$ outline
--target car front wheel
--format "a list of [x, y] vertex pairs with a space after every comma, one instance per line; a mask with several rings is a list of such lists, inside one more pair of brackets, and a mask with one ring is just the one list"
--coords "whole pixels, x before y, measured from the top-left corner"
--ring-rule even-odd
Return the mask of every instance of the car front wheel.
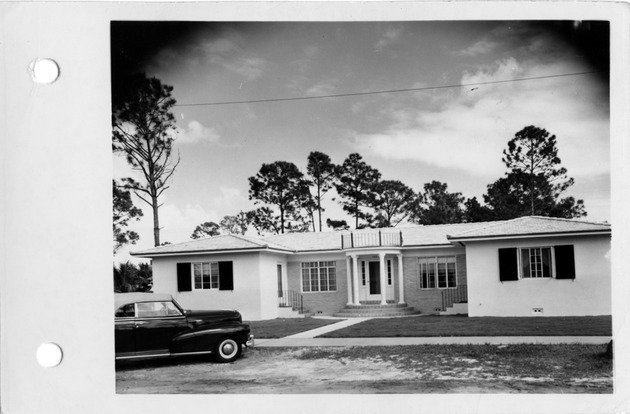
[[232, 362], [239, 358], [242, 351], [242, 347], [241, 343], [233, 338], [229, 337], [227, 338], [222, 338], [217, 344], [214, 351], [214, 357], [217, 362], [225, 363]]

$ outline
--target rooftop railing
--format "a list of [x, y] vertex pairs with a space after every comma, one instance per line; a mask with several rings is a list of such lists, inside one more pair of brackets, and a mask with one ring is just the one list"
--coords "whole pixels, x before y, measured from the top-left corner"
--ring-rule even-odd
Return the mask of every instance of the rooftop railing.
[[341, 249], [369, 247], [399, 247], [403, 245], [403, 238], [401, 230], [397, 232], [391, 231], [380, 231], [368, 232], [361, 232], [345, 234], [341, 235]]

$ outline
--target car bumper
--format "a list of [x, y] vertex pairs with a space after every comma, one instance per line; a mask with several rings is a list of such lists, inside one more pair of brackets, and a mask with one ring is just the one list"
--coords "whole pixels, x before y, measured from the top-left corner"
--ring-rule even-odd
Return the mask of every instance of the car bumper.
[[245, 344], [248, 347], [253, 347], [255, 346], [255, 342], [254, 335], [249, 334], [247, 340]]

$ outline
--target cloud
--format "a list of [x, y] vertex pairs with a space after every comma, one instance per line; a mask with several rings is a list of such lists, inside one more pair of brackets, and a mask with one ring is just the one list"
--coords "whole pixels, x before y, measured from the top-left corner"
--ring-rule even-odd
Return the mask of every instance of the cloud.
[[214, 198], [213, 203], [216, 207], [221, 207], [225, 210], [226, 207], [228, 207], [239, 204], [242, 204], [242, 201], [247, 200], [247, 197], [244, 197], [241, 189], [237, 188], [221, 186], [219, 189], [219, 194]]
[[[608, 173], [610, 169], [608, 155], [609, 119], [607, 110], [599, 107], [603, 104], [594, 98], [600, 87], [592, 77], [559, 78], [525, 82], [513, 82], [462, 88], [435, 110], [422, 110], [412, 107], [391, 106], [384, 111], [389, 111], [390, 123], [382, 131], [370, 134], [355, 134], [354, 140], [361, 150], [375, 156], [397, 160], [414, 160], [438, 167], [459, 170], [464, 174], [486, 175], [500, 175], [506, 170], [500, 158], [508, 140], [523, 127], [533, 125], [543, 128], [557, 136], [559, 155], [570, 176]], [[509, 58], [497, 62], [491, 67], [483, 67], [476, 71], [462, 74], [462, 83], [484, 82], [559, 73], [571, 72], [574, 68], [557, 65], [540, 65]]]
[[235, 60], [219, 59], [216, 60], [222, 60], [221, 64], [228, 70], [241, 76], [250, 81], [260, 78], [264, 74], [264, 70], [267, 65], [267, 61], [265, 59], [252, 57], [243, 57]]
[[305, 73], [311, 69], [313, 63], [320, 53], [319, 47], [312, 45], [307, 45], [303, 47], [301, 56], [297, 59], [291, 63], [296, 66], [299, 73]]
[[188, 53], [189, 56], [203, 56], [206, 62], [212, 64], [221, 66], [229, 71], [250, 81], [260, 78], [263, 74], [268, 63], [266, 59], [246, 54], [243, 46], [246, 41], [241, 34], [234, 30], [225, 28], [220, 37], [209, 37], [201, 36], [199, 40], [198, 44], [191, 46], [192, 53]]
[[380, 52], [381, 51], [388, 46], [397, 42], [400, 38], [403, 32], [403, 26], [389, 26], [381, 33], [379, 38], [375, 45], [375, 50]]
[[160, 209], [160, 225], [164, 227], [161, 233], [161, 240], [176, 243], [187, 241], [197, 225], [209, 221], [214, 221], [218, 223], [219, 218], [216, 212], [211, 210], [209, 211], [197, 204], [187, 204], [182, 208], [177, 207], [174, 203], [165, 203]]
[[456, 56], [468, 56], [468, 57], [486, 54], [490, 53], [496, 49], [499, 44], [497, 42], [486, 39], [484, 39], [477, 42], [465, 49], [453, 52]]
[[175, 137], [178, 144], [209, 143], [219, 143], [220, 137], [214, 128], [207, 127], [195, 120], [191, 120], [185, 128], [177, 128]]
[[322, 81], [312, 86], [306, 91], [306, 95], [313, 96], [325, 95], [334, 94], [337, 89], [333, 82], [327, 81]]

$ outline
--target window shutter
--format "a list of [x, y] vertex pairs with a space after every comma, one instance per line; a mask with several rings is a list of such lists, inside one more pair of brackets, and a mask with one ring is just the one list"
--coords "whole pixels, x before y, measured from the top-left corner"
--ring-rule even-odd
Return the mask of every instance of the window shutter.
[[179, 292], [188, 291], [192, 291], [191, 263], [177, 263], [177, 283]]
[[555, 246], [556, 278], [559, 279], [575, 279], [576, 275], [575, 274], [574, 247], [573, 245], [563, 245], [561, 246]]
[[499, 271], [500, 281], [518, 281], [518, 267], [517, 248], [504, 248], [502, 249], [498, 249], [499, 257]]
[[223, 262], [219, 262], [219, 290], [234, 290], [233, 285], [233, 261], [225, 261]]

